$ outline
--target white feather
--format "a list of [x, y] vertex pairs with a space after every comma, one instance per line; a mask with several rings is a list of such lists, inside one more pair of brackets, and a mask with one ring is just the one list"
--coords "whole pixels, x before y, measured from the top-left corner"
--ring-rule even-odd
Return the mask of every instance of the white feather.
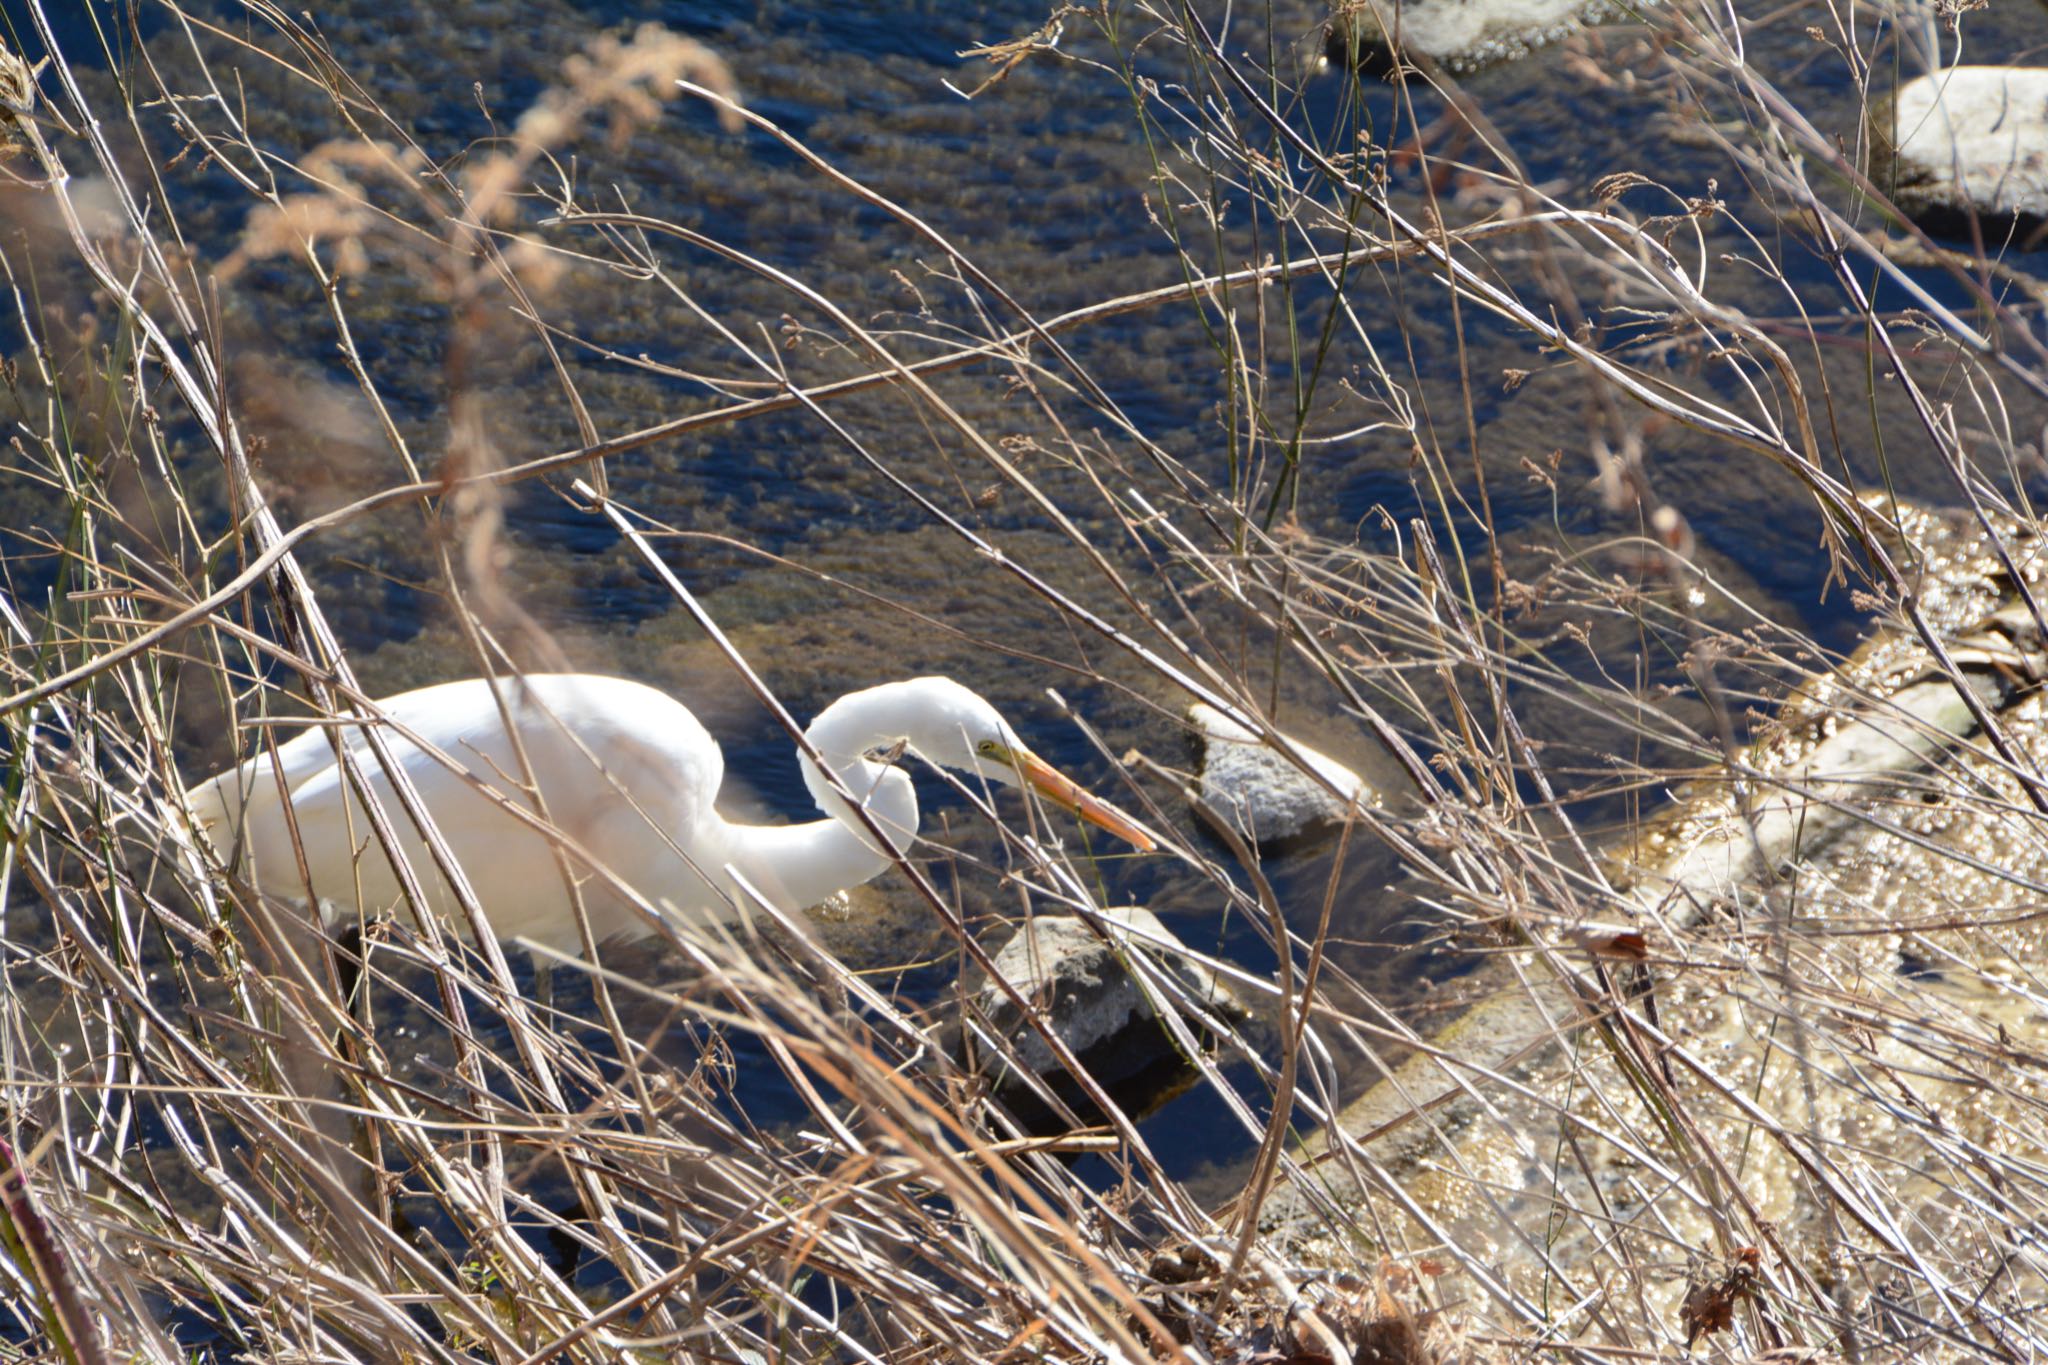
[[[523, 937], [574, 953], [582, 945], [556, 851], [567, 850], [598, 938], [652, 932], [613, 879], [679, 920], [722, 921], [735, 917], [733, 872], [785, 910], [799, 910], [876, 875], [892, 861], [816, 765], [802, 758], [806, 785], [829, 818], [795, 826], [747, 826], [728, 821], [714, 807], [724, 768], [718, 746], [686, 707], [658, 690], [628, 680], [594, 675], [530, 675], [492, 683], [477, 678], [404, 693], [376, 704], [375, 719], [500, 938]], [[357, 725], [311, 728], [263, 756], [193, 787], [187, 800], [216, 849], [269, 895], [316, 899], [330, 921], [389, 910], [402, 900], [400, 881], [334, 754], [337, 740], [347, 744], [377, 800], [399, 831], [401, 849], [436, 911], [449, 916], [458, 904]], [[991, 753], [1022, 755], [1023, 747], [990, 704], [952, 680], [933, 677], [893, 683], [842, 697], [817, 718], [806, 737], [899, 848], [907, 848], [919, 822], [915, 793], [905, 772], [866, 756], [900, 742], [938, 763], [1012, 783], [1012, 760], [983, 762]], [[540, 828], [505, 807], [534, 812], [511, 735], [523, 746], [551, 825]]]

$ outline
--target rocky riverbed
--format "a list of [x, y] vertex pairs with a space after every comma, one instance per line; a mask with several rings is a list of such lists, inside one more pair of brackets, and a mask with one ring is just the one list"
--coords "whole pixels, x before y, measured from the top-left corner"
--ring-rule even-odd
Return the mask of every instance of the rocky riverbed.
[[2048, 768], [2048, 704], [2039, 692], [2041, 541], [2009, 521], [1904, 509], [1892, 552], [1919, 566], [1918, 608], [1950, 659], [1945, 670], [1915, 630], [1895, 621], [1837, 673], [1816, 678], [1785, 706], [1772, 731], [1691, 792], [1608, 867], [1614, 924], [1552, 926], [1539, 913], [1505, 929], [1498, 991], [1408, 1059], [1298, 1154], [1315, 1173], [1268, 1207], [1268, 1224], [1301, 1259], [1356, 1264], [1361, 1249], [1423, 1256], [1466, 1283], [1444, 1291], [1573, 1338], [1617, 1339], [1626, 1332], [1574, 1310], [1619, 1270], [1651, 1268], [1652, 1313], [1704, 1331], [1721, 1310], [1757, 1350], [1775, 1344], [1774, 1296], [1827, 1305], [1849, 1348], [1964, 1356], [1996, 1347], [2001, 1316], [2048, 1298], [2033, 1231], [2048, 1075], [2048, 937], [2042, 909], [2048, 862], [2040, 773]]

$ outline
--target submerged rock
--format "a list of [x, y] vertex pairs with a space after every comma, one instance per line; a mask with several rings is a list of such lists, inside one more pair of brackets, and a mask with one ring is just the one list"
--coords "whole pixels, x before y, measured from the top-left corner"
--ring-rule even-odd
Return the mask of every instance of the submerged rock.
[[1619, 7], [1605, 0], [1340, 0], [1324, 30], [1325, 58], [1331, 65], [1378, 76], [1392, 70], [1394, 48], [1433, 59], [1458, 72], [1509, 60], [1569, 35], [1586, 23], [1620, 13]]
[[[1099, 913], [1105, 935], [1077, 916], [1038, 916], [1027, 923], [996, 953], [992, 964], [1109, 1094], [1128, 1110], [1142, 1111], [1179, 1088], [1192, 1069], [1160, 1018], [1142, 976], [1199, 1001], [1201, 1009], [1240, 1019], [1246, 1013], [1216, 976], [1190, 958], [1184, 946], [1148, 909], [1124, 906]], [[984, 981], [975, 994], [978, 1010], [1021, 1066], [1044, 1078], [1068, 1104], [1081, 1107], [1079, 1089], [1056, 1060], [1050, 1046], [994, 981]], [[1029, 1086], [1007, 1060], [998, 1059], [991, 1064], [997, 1087], [1014, 1100], [1029, 1096]]]
[[1878, 103], [1872, 111], [1872, 178], [1901, 208], [1933, 232], [1967, 232], [1971, 216], [1987, 220], [1987, 231], [2031, 233], [2048, 222], [2048, 67], [1957, 66], [1905, 82], [1890, 101]]
[[[1342, 822], [1353, 800], [1377, 806], [1378, 795], [1362, 776], [1338, 760], [1288, 737], [1287, 742], [1299, 757], [1299, 764], [1215, 708], [1196, 702], [1187, 713], [1200, 747], [1198, 796], [1202, 804], [1255, 845], [1288, 839], [1317, 825]], [[1328, 788], [1304, 770], [1304, 766], [1328, 781]]]

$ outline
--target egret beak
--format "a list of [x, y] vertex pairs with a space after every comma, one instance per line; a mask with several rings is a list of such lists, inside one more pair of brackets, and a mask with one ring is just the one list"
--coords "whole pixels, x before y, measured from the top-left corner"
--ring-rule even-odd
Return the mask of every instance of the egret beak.
[[1010, 754], [1010, 760], [1019, 773], [1044, 799], [1117, 836], [1144, 852], [1153, 851], [1156, 846], [1153, 837], [1140, 826], [1107, 803], [1090, 794], [1069, 778], [1027, 750], [1019, 748]]

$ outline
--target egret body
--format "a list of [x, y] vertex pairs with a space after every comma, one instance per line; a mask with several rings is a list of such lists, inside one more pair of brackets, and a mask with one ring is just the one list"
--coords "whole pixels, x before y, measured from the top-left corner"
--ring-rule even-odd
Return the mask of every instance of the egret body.
[[[904, 750], [995, 784], [1032, 786], [1048, 800], [1148, 850], [1147, 832], [1032, 755], [989, 702], [948, 677], [920, 677], [848, 694], [826, 707], [805, 733], [824, 766], [799, 751], [803, 779], [825, 818], [788, 826], [747, 825], [726, 819], [714, 806], [724, 771], [720, 747], [686, 707], [661, 691], [623, 678], [563, 674], [458, 681], [408, 692], [375, 704], [394, 760], [407, 773], [500, 938], [526, 938], [573, 954], [582, 944], [555, 851], [567, 851], [598, 939], [654, 932], [617, 884], [684, 921], [713, 922], [736, 918], [734, 873], [781, 909], [798, 911], [880, 874], [894, 859], [825, 776], [827, 768], [864, 805], [897, 854], [907, 849], [920, 821], [914, 785], [904, 769], [877, 758]], [[399, 880], [335, 757], [335, 734], [317, 726], [187, 792], [191, 807], [217, 850], [272, 896], [313, 897], [330, 923], [391, 907], [402, 899]], [[457, 903], [358, 728], [347, 725], [339, 733], [396, 829], [403, 852], [437, 913], [452, 913]], [[541, 828], [525, 789], [515, 733], [553, 828]], [[306, 861], [302, 877], [293, 832]]]

